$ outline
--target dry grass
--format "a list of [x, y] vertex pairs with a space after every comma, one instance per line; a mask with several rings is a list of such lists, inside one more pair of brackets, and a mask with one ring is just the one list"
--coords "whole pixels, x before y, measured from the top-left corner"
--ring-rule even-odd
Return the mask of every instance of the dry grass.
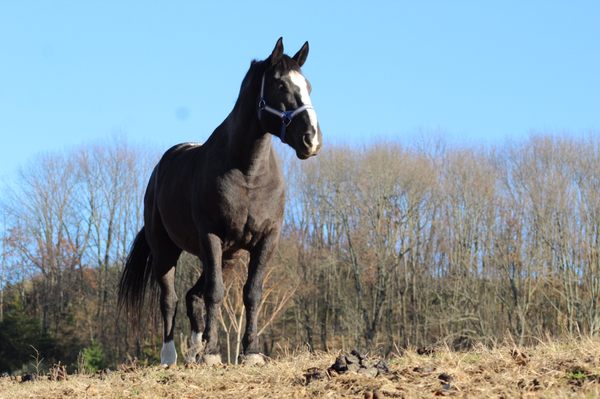
[[323, 378], [306, 383], [305, 370], [315, 367], [325, 371], [334, 361], [337, 353], [300, 354], [270, 362], [264, 367], [225, 366], [212, 368], [178, 368], [164, 369], [157, 367], [124, 369], [105, 375], [90, 376], [82, 375], [69, 375], [65, 381], [50, 381], [46, 376], [33, 382], [19, 382], [9, 378], [0, 378], [0, 398], [153, 398], [157, 397], [180, 398], [293, 398], [312, 397], [316, 398], [427, 397], [440, 396], [481, 398], [488, 397], [539, 397], [552, 398], [575, 397], [600, 397], [600, 340], [588, 339], [558, 343], [543, 343], [533, 348], [517, 348], [506, 346], [490, 349], [482, 347], [466, 352], [453, 352], [441, 347], [428, 354], [419, 355], [416, 351], [408, 351], [389, 360], [390, 372], [387, 376], [372, 377], [354, 373], [332, 376], [321, 372]]

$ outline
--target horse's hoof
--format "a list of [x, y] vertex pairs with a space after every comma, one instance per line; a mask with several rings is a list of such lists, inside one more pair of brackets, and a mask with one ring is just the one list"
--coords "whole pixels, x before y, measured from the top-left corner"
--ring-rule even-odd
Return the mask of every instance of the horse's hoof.
[[199, 345], [191, 348], [186, 352], [185, 357], [185, 364], [197, 363], [200, 359], [203, 353], [203, 346]]
[[196, 363], [196, 354], [186, 354], [185, 356], [184, 363], [186, 367], [189, 365]]
[[185, 368], [188, 369], [193, 369], [201, 367], [198, 362], [193, 361], [191, 362], [186, 362], [185, 364]]
[[250, 354], [248, 355], [242, 355], [241, 358], [241, 364], [245, 366], [262, 366], [266, 365], [265, 356], [261, 354]]
[[201, 360], [201, 364], [208, 366], [216, 366], [221, 365], [221, 358], [219, 354], [204, 354]]

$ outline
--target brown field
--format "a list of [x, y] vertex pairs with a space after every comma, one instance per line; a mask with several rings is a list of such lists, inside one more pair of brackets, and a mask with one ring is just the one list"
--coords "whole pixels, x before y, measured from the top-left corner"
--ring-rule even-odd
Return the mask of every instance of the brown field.
[[[600, 397], [600, 339], [586, 339], [577, 341], [542, 343], [532, 348], [519, 348], [509, 345], [503, 345], [492, 349], [480, 347], [464, 352], [454, 352], [444, 348], [422, 351], [411, 350], [388, 359], [389, 373], [375, 377], [351, 372], [331, 375], [326, 371], [340, 353], [299, 353], [268, 362], [265, 367], [224, 366], [211, 368], [202, 367], [186, 368], [182, 366], [175, 368], [121, 366], [119, 370], [107, 374], [89, 375], [68, 375], [66, 380], [52, 381], [47, 375], [32, 382], [19, 382], [14, 378], [0, 378], [0, 398], [205, 398], [386, 398], [390, 397], [411, 398], [442, 396], [483, 398], [488, 397], [506, 398], [521, 397], [529, 398]], [[316, 378], [307, 383], [307, 374], [315, 374]]]

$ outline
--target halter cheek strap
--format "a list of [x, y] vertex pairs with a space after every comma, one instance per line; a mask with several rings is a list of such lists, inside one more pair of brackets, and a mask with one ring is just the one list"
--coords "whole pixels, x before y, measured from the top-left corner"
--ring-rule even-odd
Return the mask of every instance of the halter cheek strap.
[[279, 136], [281, 141], [285, 143], [286, 128], [290, 125], [294, 117], [300, 113], [304, 111], [309, 109], [313, 109], [312, 105], [305, 104], [300, 107], [293, 110], [283, 111], [274, 108], [267, 105], [264, 96], [265, 76], [263, 73], [261, 85], [260, 97], [258, 105], [258, 114], [259, 120], [261, 117], [261, 112], [266, 111], [274, 115], [275, 115], [281, 119], [281, 127]]

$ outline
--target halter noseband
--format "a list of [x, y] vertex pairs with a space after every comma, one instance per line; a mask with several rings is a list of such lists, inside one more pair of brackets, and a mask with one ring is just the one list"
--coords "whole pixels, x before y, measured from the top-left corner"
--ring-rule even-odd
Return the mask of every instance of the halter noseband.
[[304, 111], [309, 109], [313, 109], [313, 105], [305, 104], [293, 110], [285, 111], [281, 111], [277, 109], [271, 107], [267, 105], [264, 96], [265, 76], [263, 73], [261, 85], [260, 97], [258, 105], [258, 116], [260, 120], [262, 110], [263, 111], [266, 111], [280, 118], [282, 123], [281, 122], [280, 136], [281, 141], [285, 143], [286, 128], [290, 125], [294, 117], [300, 113]]

